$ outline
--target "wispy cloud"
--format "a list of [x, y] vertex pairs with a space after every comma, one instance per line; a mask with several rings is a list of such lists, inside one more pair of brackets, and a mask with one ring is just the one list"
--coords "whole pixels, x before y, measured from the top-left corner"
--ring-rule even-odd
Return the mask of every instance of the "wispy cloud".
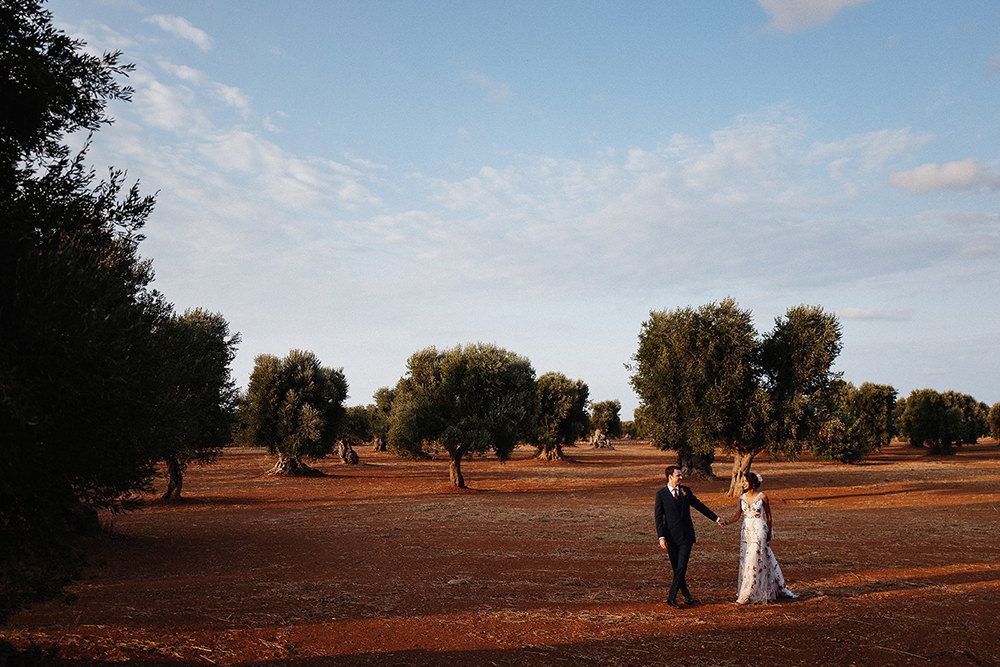
[[155, 25], [164, 31], [175, 36], [193, 43], [202, 51], [208, 51], [212, 45], [212, 40], [206, 32], [194, 26], [186, 19], [180, 16], [161, 14], [155, 14], [143, 20]]
[[499, 81], [493, 79], [482, 72], [469, 70], [464, 73], [465, 80], [475, 84], [481, 88], [486, 94], [488, 99], [492, 102], [499, 103], [507, 99], [511, 92], [509, 84]]
[[768, 27], [786, 33], [791, 33], [800, 31], [826, 23], [834, 16], [845, 8], [861, 4], [868, 0], [758, 0], [759, 5], [767, 12], [771, 20]]
[[927, 163], [910, 170], [893, 173], [889, 180], [895, 187], [918, 193], [941, 191], [1000, 190], [1000, 172], [995, 167], [984, 164], [971, 157], [964, 160], [944, 163]]

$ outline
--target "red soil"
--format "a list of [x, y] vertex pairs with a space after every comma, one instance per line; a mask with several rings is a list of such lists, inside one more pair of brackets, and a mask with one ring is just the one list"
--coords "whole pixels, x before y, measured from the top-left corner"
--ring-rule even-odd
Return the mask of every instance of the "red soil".
[[[18, 647], [55, 645], [62, 665], [106, 662], [218, 664], [634, 664], [707, 665], [786, 664], [918, 664], [987, 665], [1000, 663], [997, 619], [1000, 614], [1000, 447], [994, 444], [965, 447], [957, 456], [937, 459], [898, 444], [859, 467], [817, 462], [760, 460], [753, 468], [763, 474], [775, 515], [774, 551], [798, 600], [742, 608], [734, 603], [738, 529], [720, 529], [696, 513], [697, 542], [687, 580], [701, 605], [674, 611], [665, 604], [669, 565], [657, 546], [652, 523], [652, 500], [670, 456], [641, 443], [619, 443], [616, 451], [569, 448], [570, 463], [537, 463], [524, 448], [506, 465], [483, 457], [462, 466], [470, 491], [449, 488], [446, 461], [412, 462], [360, 448], [363, 466], [320, 461], [325, 478], [281, 479], [261, 476], [273, 462], [260, 450], [228, 450], [215, 465], [190, 469], [181, 503], [152, 502], [145, 510], [114, 518], [111, 531], [89, 542], [93, 566], [71, 589], [77, 601], [44, 603], [14, 617], [0, 636]], [[701, 499], [721, 512], [736, 506], [725, 494], [729, 461], [722, 457], [716, 464], [719, 480], [690, 483]]]

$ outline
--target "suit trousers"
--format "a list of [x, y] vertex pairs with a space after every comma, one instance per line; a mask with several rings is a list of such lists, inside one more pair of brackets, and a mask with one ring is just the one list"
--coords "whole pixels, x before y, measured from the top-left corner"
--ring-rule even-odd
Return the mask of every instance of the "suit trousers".
[[686, 573], [693, 544], [689, 543], [675, 544], [667, 541], [667, 549], [673, 572], [673, 577], [668, 598], [671, 602], [676, 602], [676, 597], [679, 590], [687, 600], [692, 598], [686, 583]]

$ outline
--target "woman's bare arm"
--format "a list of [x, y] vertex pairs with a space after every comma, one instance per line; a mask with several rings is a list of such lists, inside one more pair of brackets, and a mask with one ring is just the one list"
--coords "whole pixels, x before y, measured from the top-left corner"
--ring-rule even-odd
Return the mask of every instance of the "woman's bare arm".
[[767, 539], [770, 540], [772, 532], [773, 521], [769, 500], [766, 494], [762, 493], [761, 498], [765, 514], [767, 526]]

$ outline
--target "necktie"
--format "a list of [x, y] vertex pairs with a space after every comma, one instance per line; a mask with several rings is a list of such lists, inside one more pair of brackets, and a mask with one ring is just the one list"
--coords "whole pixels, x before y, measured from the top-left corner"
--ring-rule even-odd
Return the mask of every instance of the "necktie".
[[674, 487], [673, 494], [673, 495], [675, 499], [679, 499], [679, 492], [677, 487]]

